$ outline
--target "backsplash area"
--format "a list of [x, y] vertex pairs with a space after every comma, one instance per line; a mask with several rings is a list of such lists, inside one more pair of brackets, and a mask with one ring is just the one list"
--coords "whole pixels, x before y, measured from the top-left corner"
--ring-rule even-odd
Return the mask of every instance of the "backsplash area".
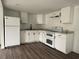
[[68, 24], [64, 24], [60, 22], [60, 18], [59, 20], [46, 20], [46, 24], [42, 26], [44, 27], [42, 28], [51, 29], [51, 30], [56, 27], [60, 27], [64, 29], [63, 30], [75, 31], [74, 30], [74, 24], [72, 23]]
[[[43, 29], [43, 25], [36, 24], [32, 24], [32, 29]], [[21, 24], [21, 29], [30, 29], [30, 24]]]
[[[57, 28], [57, 32], [59, 28], [59, 32], [60, 31], [65, 30], [74, 31], [74, 28], [73, 23], [69, 24], [63, 24], [59, 22], [61, 21], [57, 20], [52, 20], [52, 23], [51, 21], [47, 23], [42, 25], [43, 24], [32, 24], [32, 28], [35, 29], [43, 29], [56, 30]], [[21, 24], [21, 29], [30, 29], [30, 24]], [[60, 30], [60, 29], [61, 29], [62, 30]]]

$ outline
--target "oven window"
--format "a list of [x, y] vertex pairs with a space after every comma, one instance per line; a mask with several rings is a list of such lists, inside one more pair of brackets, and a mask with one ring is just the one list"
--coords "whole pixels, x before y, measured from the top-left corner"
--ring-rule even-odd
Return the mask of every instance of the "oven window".
[[46, 39], [46, 42], [51, 45], [52, 45], [52, 40], [48, 39]]

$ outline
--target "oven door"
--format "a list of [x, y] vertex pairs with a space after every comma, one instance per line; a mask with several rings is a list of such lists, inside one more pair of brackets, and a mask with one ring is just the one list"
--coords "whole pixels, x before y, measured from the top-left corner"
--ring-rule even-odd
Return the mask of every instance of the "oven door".
[[46, 44], [49, 46], [54, 48], [55, 42], [54, 44], [54, 39], [46, 39]]
[[53, 41], [49, 39], [46, 39], [46, 43], [52, 45]]

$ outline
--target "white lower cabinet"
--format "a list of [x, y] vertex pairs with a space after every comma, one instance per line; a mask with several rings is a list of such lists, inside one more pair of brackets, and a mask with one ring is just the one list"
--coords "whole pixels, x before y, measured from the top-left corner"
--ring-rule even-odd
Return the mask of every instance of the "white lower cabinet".
[[38, 31], [36, 31], [34, 36], [35, 42], [39, 42], [39, 40], [40, 32]]
[[40, 42], [45, 43], [46, 43], [46, 38], [45, 34], [46, 36], [46, 31], [40, 31], [39, 38]]
[[30, 38], [31, 34], [30, 36], [30, 31], [25, 31], [25, 37], [26, 35], [25, 39], [25, 43], [28, 43], [32, 41]]
[[64, 33], [55, 33], [55, 48], [60, 51], [66, 54], [67, 54], [72, 51], [73, 47], [73, 33], [66, 33], [68, 34]]
[[46, 33], [45, 31], [27, 31], [23, 30], [25, 31], [21, 31], [21, 41], [20, 39], [21, 43], [26, 43], [35, 42], [39, 42], [39, 41], [43, 43], [47, 42], [46, 41], [45, 37]]
[[39, 40], [39, 32], [35, 31], [30, 31], [29, 37], [30, 39], [29, 38], [30, 42], [38, 42]]
[[[73, 47], [73, 33], [59, 33], [55, 32], [55, 41], [54, 45], [55, 43], [55, 48], [60, 51], [66, 54], [67, 54], [72, 51]], [[21, 31], [21, 43], [28, 43], [35, 42], [39, 42], [39, 41], [45, 44], [46, 44], [46, 31], [27, 31], [23, 30], [25, 31]]]
[[34, 42], [38, 42], [39, 41], [39, 37], [40, 33], [37, 31], [21, 31], [21, 43], [27, 43]]
[[34, 38], [35, 33], [31, 31], [28, 32], [29, 36], [29, 39], [28, 37], [29, 42], [34, 42], [35, 41]]

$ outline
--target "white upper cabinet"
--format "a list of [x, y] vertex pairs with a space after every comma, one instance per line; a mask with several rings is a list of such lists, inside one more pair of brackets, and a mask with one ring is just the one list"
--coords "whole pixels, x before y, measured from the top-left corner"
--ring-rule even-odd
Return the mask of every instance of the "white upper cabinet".
[[69, 6], [69, 7], [62, 8], [61, 11], [61, 22], [64, 23], [72, 23], [73, 19], [73, 14], [74, 8]]
[[45, 21], [44, 16], [43, 14], [37, 14], [36, 16], [37, 24], [44, 24]]
[[39, 42], [46, 43], [46, 31], [40, 31], [39, 39], [41, 41]]
[[36, 24], [36, 14], [29, 14], [29, 23], [32, 24]]
[[21, 22], [24, 23], [28, 23], [28, 13], [24, 12], [21, 12]]
[[58, 11], [54, 11], [56, 12], [52, 12], [48, 14], [47, 13], [48, 18], [50, 18], [51, 19], [60, 17], [60, 13], [62, 12]]
[[46, 24], [47, 24], [53, 21], [54, 20], [60, 20], [60, 18], [61, 12], [59, 11], [54, 11], [56, 12], [52, 12], [45, 15]]

